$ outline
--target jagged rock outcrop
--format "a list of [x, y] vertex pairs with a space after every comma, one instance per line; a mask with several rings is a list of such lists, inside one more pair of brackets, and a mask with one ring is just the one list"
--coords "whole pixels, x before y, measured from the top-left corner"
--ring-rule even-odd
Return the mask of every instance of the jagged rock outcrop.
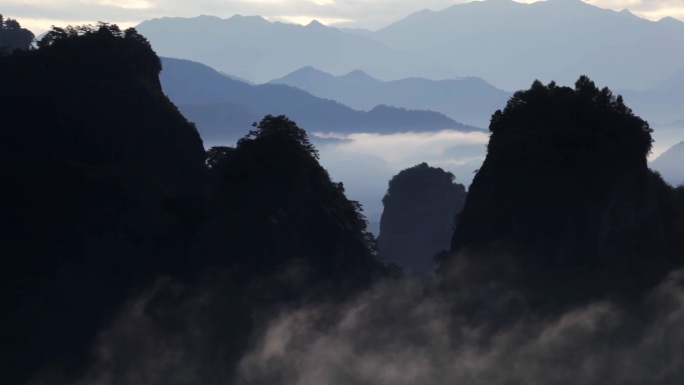
[[465, 187], [454, 182], [454, 175], [439, 168], [430, 167], [425, 162], [402, 171], [390, 180], [388, 191], [383, 199], [384, 209], [382, 214], [378, 239], [378, 253], [380, 258], [408, 270], [425, 274], [432, 274], [434, 270], [433, 256], [439, 252], [448, 249], [453, 231], [455, 218], [463, 207], [466, 195]]
[[587, 77], [581, 77], [573, 88], [535, 82], [529, 90], [517, 92], [504, 110], [494, 113], [490, 127], [491, 135], [486, 160], [474, 179], [452, 240], [452, 255], [441, 258], [440, 273], [446, 285], [464, 285], [466, 280], [503, 284], [526, 291], [546, 306], [552, 303], [556, 306], [609, 294], [627, 298], [637, 296], [660, 281], [670, 270], [684, 262], [684, 209], [674, 190], [648, 169], [646, 159], [651, 147], [651, 130], [646, 122], [634, 115], [619, 97], [614, 97], [608, 88], [598, 89]]

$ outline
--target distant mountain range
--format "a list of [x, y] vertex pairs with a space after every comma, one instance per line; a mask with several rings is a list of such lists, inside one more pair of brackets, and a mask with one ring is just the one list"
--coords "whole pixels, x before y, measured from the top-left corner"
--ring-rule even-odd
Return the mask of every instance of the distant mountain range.
[[682, 107], [684, 106], [684, 68], [672, 74], [651, 88], [642, 91], [626, 90], [619, 91], [625, 97], [625, 101], [631, 106], [634, 112], [651, 120], [653, 124], [666, 124], [684, 118], [684, 111]]
[[586, 74], [599, 83], [615, 88], [644, 89], [658, 82], [664, 76], [682, 68], [684, 52], [673, 48], [681, 45], [684, 40], [684, 23], [671, 18], [655, 22], [640, 18], [626, 10], [619, 12], [600, 8], [579, 0], [549, 0], [526, 4], [508, 0], [486, 0], [454, 5], [439, 12], [424, 10], [377, 31], [373, 36], [388, 47], [428, 52], [436, 63], [447, 63], [462, 74], [479, 76], [500, 87], [511, 90], [526, 87], [535, 77], [545, 82], [553, 80], [570, 85], [580, 74]]
[[[492, 113], [503, 107], [512, 94], [494, 87], [482, 79], [473, 77], [436, 81], [423, 78], [408, 78], [392, 81], [382, 81], [360, 70], [354, 70], [345, 75], [336, 76], [317, 69], [311, 66], [306, 66], [283, 77], [270, 81], [269, 84], [286, 84], [306, 91], [316, 96], [335, 100], [356, 109], [368, 110], [378, 105], [383, 104], [406, 108], [430, 110], [442, 113], [460, 122], [480, 127], [488, 127]], [[637, 114], [650, 122], [652, 127], [656, 130], [655, 139], [664, 144], [670, 146], [684, 139], [684, 70], [679, 70], [651, 88], [639, 91], [627, 89], [615, 92], [624, 96], [626, 102]]]
[[535, 78], [545, 82], [555, 80], [562, 84], [570, 84], [584, 73], [598, 83], [616, 89], [647, 89], [684, 67], [684, 51], [679, 49], [684, 43], [684, 23], [671, 18], [653, 22], [638, 17], [627, 11], [617, 12], [596, 7], [578, 0], [550, 0], [527, 4], [506, 0], [486, 0], [454, 5], [441, 11], [421, 11], [375, 32], [331, 28], [315, 22], [305, 26], [271, 22], [257, 16], [235, 16], [228, 19], [206, 16], [191, 18], [166, 18], [147, 20], [136, 27], [149, 40], [160, 55], [194, 60], [211, 66], [221, 71], [257, 82], [264, 82], [280, 77], [306, 66], [311, 66], [332, 74], [343, 74], [359, 69], [379, 79], [390, 80], [414, 77], [433, 79], [452, 79], [458, 76], [477, 76], [502, 89], [511, 90], [527, 88]]
[[653, 131], [652, 136], [654, 140], [652, 153], [649, 159], [653, 160], [678, 143], [684, 141], [684, 121], [674, 121], [662, 125], [654, 124], [650, 124]]
[[474, 77], [437, 81], [421, 78], [409, 78], [387, 82], [379, 80], [360, 70], [353, 71], [343, 76], [335, 76], [312, 67], [308, 66], [268, 83], [289, 85], [299, 88], [319, 97], [332, 99], [356, 109], [368, 110], [380, 104], [386, 104], [399, 107], [437, 111], [461, 122], [480, 127], [488, 127], [491, 115], [498, 109], [503, 108], [511, 94], [498, 89], [479, 78]]
[[684, 70], [680, 70], [667, 77], [664, 81], [649, 89], [641, 91], [629, 90], [622, 90], [618, 92], [624, 96], [625, 101], [636, 114], [649, 121], [650, 125], [654, 129], [653, 136], [655, 143], [654, 153], [656, 154], [684, 140]]
[[373, 132], [428, 131], [451, 129], [463, 131], [477, 131], [481, 129], [459, 123], [440, 113], [429, 111], [410, 110], [380, 105], [368, 111], [358, 111], [334, 101], [315, 97], [307, 92], [290, 86], [274, 84], [253, 85], [230, 78], [205, 65], [186, 60], [164, 58], [160, 79], [164, 91], [190, 121], [196, 123], [204, 141], [213, 144], [228, 141], [232, 141], [245, 135], [253, 122], [260, 120], [266, 114], [278, 115], [285, 114], [307, 130], [314, 131], [346, 133], [355, 132]]
[[659, 172], [665, 181], [675, 186], [682, 184], [684, 184], [684, 140], [669, 149], [662, 154], [650, 164], [651, 168]]
[[256, 82], [262, 83], [308, 65], [334, 72], [349, 71], [359, 67], [359, 58], [363, 58], [364, 68], [379, 71], [386, 67], [387, 60], [405, 63], [415, 60], [413, 52], [394, 52], [372, 38], [327, 27], [317, 22], [304, 26], [268, 21], [259, 16], [243, 16], [237, 15], [227, 19], [210, 16], [201, 16], [193, 18], [163, 18], [146, 21], [137, 26], [138, 31], [149, 39], [155, 50], [162, 56], [188, 59], [206, 64], [218, 70]]

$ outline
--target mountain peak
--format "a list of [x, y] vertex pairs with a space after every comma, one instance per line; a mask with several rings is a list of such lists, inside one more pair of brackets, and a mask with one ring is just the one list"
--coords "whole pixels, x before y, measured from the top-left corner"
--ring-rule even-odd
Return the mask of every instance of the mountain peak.
[[546, 0], [544, 1], [532, 4], [545, 4], [550, 6], [573, 7], [584, 6], [593, 7], [595, 7], [590, 4], [587, 3], [582, 0]]
[[483, 0], [481, 1], [473, 1], [465, 3], [457, 3], [451, 6], [450, 8], [456, 8], [460, 5], [467, 5], [471, 6], [484, 5], [504, 5], [502, 6], [509, 5], [513, 5], [511, 4], [517, 5], [516, 1], [510, 0]]
[[519, 3], [513, 0], [482, 0], [480, 1], [458, 2], [441, 11], [436, 12], [436, 14], [453, 13], [458, 13], [466, 9], [471, 9], [469, 10], [478, 9], [482, 10], [499, 9], [507, 9], [527, 4]]
[[350, 72], [343, 76], [342, 77], [349, 80], [358, 80], [356, 81], [365, 80], [370, 80], [374, 81], [378, 79], [376, 79], [362, 70], [357, 69]]
[[[498, 6], [518, 5], [521, 4], [513, 0], [483, 0], [485, 1], [470, 2], [473, 3], [477, 3], [488, 4]], [[454, 4], [457, 5], [459, 4]]]
[[271, 80], [269, 83], [278, 84], [290, 84], [290, 82], [303, 82], [320, 81], [323, 79], [334, 77], [332, 75], [326, 72], [320, 70], [312, 66], [306, 66], [289, 73], [283, 77]]
[[[213, 15], [202, 14], [197, 16], [196, 15], [195, 19], [205, 21], [211, 21], [222, 20], [218, 17]], [[167, 19], [171, 19], [173, 18], [165, 17], [163, 18]]]
[[260, 23], [270, 23], [269, 21], [258, 15], [252, 15], [244, 16], [240, 14], [236, 14], [225, 20], [231, 21], [235, 21], [235, 22], [239, 21], [246, 22], [250, 22], [255, 24]]
[[582, 0], [546, 0], [547, 3], [567, 4], [584, 4], [586, 3]]
[[670, 16], [666, 16], [657, 21], [657, 23], [664, 25], [668, 25], [677, 26], [681, 27], [684, 23], [680, 20], [676, 18]]
[[329, 74], [316, 68], [312, 66], [306, 66], [294, 71], [289, 75], [309, 75], [307, 76], [314, 75], [329, 75]]
[[326, 28], [326, 26], [318, 21], [314, 19], [310, 21], [311, 22], [304, 27], [308, 28]]
[[638, 16], [633, 13], [628, 9], [624, 9], [618, 12], [621, 16], [622, 15], [634, 18], [639, 18]]

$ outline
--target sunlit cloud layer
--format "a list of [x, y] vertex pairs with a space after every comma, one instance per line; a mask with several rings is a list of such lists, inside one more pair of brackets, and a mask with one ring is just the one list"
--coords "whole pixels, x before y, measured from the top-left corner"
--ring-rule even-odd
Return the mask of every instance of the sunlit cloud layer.
[[[272, 0], [197, 0], [193, 1], [175, 0], [4, 0], [0, 12], [7, 16], [18, 19], [22, 24], [37, 33], [41, 33], [53, 25], [77, 24], [85, 22], [108, 21], [125, 27], [134, 25], [151, 18], [168, 16], [192, 17], [202, 14], [229, 17], [235, 14], [250, 15], [260, 15], [272, 20], [279, 20], [303, 24], [315, 19], [327, 24], [374, 29], [380, 28], [422, 9], [441, 10], [453, 4], [468, 2], [468, 0]], [[684, 20], [684, 0], [585, 0], [585, 2], [601, 7], [617, 10], [628, 9], [640, 16], [655, 20], [668, 16], [676, 17]], [[531, 3], [536, 0], [517, 0], [520, 2]]]

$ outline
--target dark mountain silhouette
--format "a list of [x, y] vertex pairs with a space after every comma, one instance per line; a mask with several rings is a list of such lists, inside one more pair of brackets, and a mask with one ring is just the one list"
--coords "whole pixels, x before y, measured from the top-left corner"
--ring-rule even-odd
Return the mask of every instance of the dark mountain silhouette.
[[[0, 290], [2, 297], [0, 304], [0, 384], [25, 384], [31, 379], [67, 383], [86, 374], [92, 352], [98, 353], [96, 337], [127, 310], [139, 293], [148, 293], [136, 312], [157, 330], [185, 333], [197, 325], [176, 322], [168, 313], [179, 312], [187, 298], [201, 288], [207, 292], [201, 328], [216, 337], [196, 359], [208, 369], [220, 363], [222, 372], [211, 371], [211, 380], [225, 383], [230, 379], [261, 313], [259, 309], [317, 296], [341, 296], [361, 288], [386, 273], [384, 267], [374, 259], [374, 240], [366, 231], [360, 205], [345, 198], [342, 185], [331, 182], [303, 131], [285, 117], [268, 117], [233, 148], [212, 149], [206, 154], [199, 134], [162, 92], [159, 74], [162, 64], [145, 38], [132, 29], [122, 31], [114, 25], [52, 28], [35, 49], [0, 57], [0, 114], [3, 118], [0, 163], [3, 181], [0, 191]], [[119, 352], [107, 356], [113, 381], [126, 370], [110, 362], [125, 359]]]
[[137, 26], [161, 55], [194, 60], [252, 81], [265, 82], [309, 65], [329, 73], [342, 74], [358, 69], [385, 80], [418, 77], [433, 79], [452, 79], [457, 76], [474, 76], [482, 78], [499, 88], [512, 90], [524, 87], [534, 78], [571, 83], [583, 72], [618, 89], [646, 89], [669, 74], [681, 69], [684, 53], [675, 48], [684, 44], [684, 23], [668, 18], [655, 22], [640, 18], [627, 11], [617, 12], [596, 7], [579, 0], [550, 0], [526, 4], [508, 0], [487, 0], [457, 4], [440, 11], [421, 11], [375, 32], [369, 33], [340, 30], [315, 23], [306, 27], [267, 21], [259, 17], [236, 16], [226, 20], [205, 16], [190, 19], [170, 18], [149, 20]]
[[33, 33], [26, 29], [21, 27], [18, 21], [10, 18], [6, 19], [0, 13], [0, 54], [8, 54], [16, 49], [25, 50], [29, 49], [33, 41], [34, 37]]
[[259, 119], [254, 118], [270, 113], [287, 115], [311, 131], [334, 132], [393, 132], [397, 131], [451, 129], [470, 131], [479, 129], [461, 124], [439, 113], [427, 111], [416, 111], [384, 106], [378, 106], [367, 112], [354, 110], [335, 101], [318, 98], [304, 91], [289, 86], [272, 84], [260, 85], [251, 85], [228, 78], [208, 67], [194, 62], [167, 58], [163, 60], [165, 66], [160, 78], [165, 92], [169, 97], [191, 121], [196, 123], [205, 141], [212, 143], [236, 139], [241, 136], [240, 129]]
[[374, 237], [366, 231], [366, 220], [360, 213], [360, 204], [346, 199], [342, 183], [332, 183], [326, 170], [319, 164], [317, 151], [308, 139], [306, 132], [284, 116], [273, 117], [268, 115], [248, 135], [238, 141], [236, 147], [214, 147], [209, 150], [208, 163], [230, 214], [236, 241], [241, 247], [232, 250], [241, 254], [254, 256], [246, 270], [260, 274], [276, 272], [287, 267], [295, 260], [301, 260], [324, 280], [335, 284], [336, 292], [345, 287], [356, 287], [367, 285], [383, 268], [374, 258]]
[[[684, 228], [684, 208], [679, 195], [658, 176], [647, 168], [646, 157], [651, 147], [651, 130], [647, 123], [633, 114], [620, 97], [615, 98], [607, 88], [600, 90], [587, 77], [581, 77], [573, 88], [535, 82], [529, 90], [517, 92], [504, 110], [493, 114], [487, 158], [472, 183], [452, 241], [454, 255], [442, 257], [440, 268], [444, 282], [458, 286], [467, 284], [448, 277], [455, 263], [466, 278], [486, 285], [492, 278], [530, 293], [545, 306], [555, 307], [608, 294], [630, 297], [638, 296], [657, 283], [672, 269], [684, 262], [682, 235]], [[472, 268], [464, 273], [463, 265]]]
[[2, 337], [0, 382], [18, 384], [55, 362], [67, 372], [83, 363], [87, 347], [96, 333], [117, 310], [117, 306], [129, 293], [159, 274], [182, 274], [187, 268], [185, 258], [196, 230], [194, 223], [204, 215], [200, 204], [209, 184], [204, 164], [205, 154], [199, 135], [163, 94], [157, 76], [162, 65], [145, 39], [132, 29], [121, 31], [114, 26], [101, 25], [97, 27], [54, 29], [40, 42], [40, 49], [16, 53], [0, 59], [0, 112], [3, 119], [0, 153], [3, 178], [1, 206], [0, 267], [3, 298], [0, 321]]
[[684, 141], [683, 141], [670, 148], [653, 161], [650, 165], [651, 168], [659, 172], [666, 181], [674, 186], [684, 184]]
[[431, 275], [435, 269], [433, 257], [436, 253], [449, 249], [455, 218], [462, 208], [466, 197], [465, 187], [461, 184], [454, 183], [454, 175], [439, 168], [430, 167], [425, 162], [402, 171], [393, 177], [389, 182], [387, 193], [383, 199], [384, 209], [381, 219], [378, 240], [378, 254], [381, 259], [411, 271]]
[[437, 111], [466, 124], [481, 127], [487, 127], [492, 112], [503, 107], [510, 94], [494, 87], [479, 78], [467, 78], [437, 81], [419, 78], [413, 78], [384, 82], [374, 78], [362, 71], [356, 70], [342, 76], [334, 76], [309, 66], [300, 69], [279, 79], [273, 80], [269, 83], [290, 85], [306, 91], [316, 96], [335, 100], [356, 109], [368, 110], [379, 104], [386, 104], [405, 108]]

